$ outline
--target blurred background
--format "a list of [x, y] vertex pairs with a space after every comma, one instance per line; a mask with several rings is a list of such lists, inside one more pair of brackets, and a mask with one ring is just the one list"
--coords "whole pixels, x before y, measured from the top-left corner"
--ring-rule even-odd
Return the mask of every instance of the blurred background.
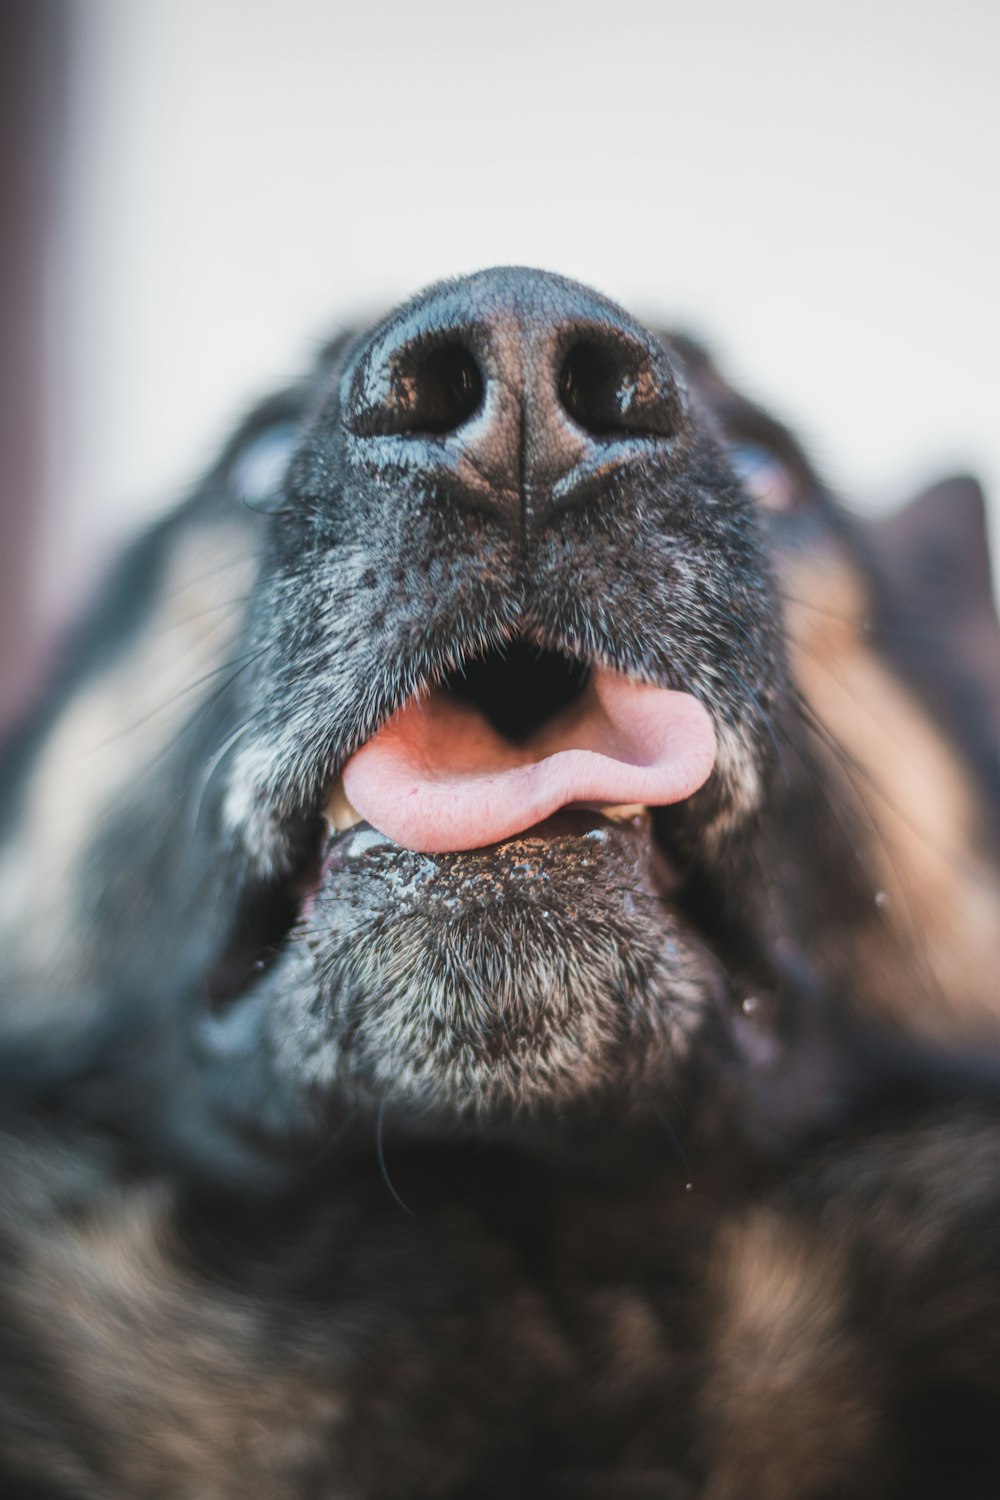
[[814, 0], [615, 0], [493, 0], [4, 0], [0, 17], [0, 271], [3, 488], [0, 527], [0, 720], [31, 692], [58, 629], [121, 539], [178, 499], [248, 402], [300, 370], [326, 334], [440, 276], [507, 261], [539, 265], [583, 279], [642, 313], [700, 333], [736, 377], [798, 427], [824, 470], [856, 507], [890, 507], [947, 470], [972, 469], [1000, 497], [1000, 300], [997, 295], [1000, 8], [991, 0]]

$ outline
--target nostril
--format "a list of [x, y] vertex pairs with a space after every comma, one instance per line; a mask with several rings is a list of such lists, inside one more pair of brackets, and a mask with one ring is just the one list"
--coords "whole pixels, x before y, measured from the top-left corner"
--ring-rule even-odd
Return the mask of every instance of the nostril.
[[383, 433], [446, 435], [458, 430], [481, 406], [484, 394], [483, 378], [478, 363], [469, 350], [459, 343], [451, 342], [429, 346], [413, 345], [398, 357], [393, 371], [391, 398], [381, 408], [378, 430]]
[[409, 371], [403, 376], [407, 386], [408, 403], [407, 420], [402, 430], [443, 435], [457, 430], [476, 412], [482, 403], [484, 391], [482, 375], [474, 356], [460, 344], [450, 343], [413, 353]]
[[675, 386], [659, 377], [646, 350], [618, 341], [600, 341], [588, 336], [575, 341], [565, 354], [559, 377], [559, 399], [564, 409], [575, 423], [593, 436], [606, 438], [623, 435], [673, 436], [677, 426], [678, 415]]

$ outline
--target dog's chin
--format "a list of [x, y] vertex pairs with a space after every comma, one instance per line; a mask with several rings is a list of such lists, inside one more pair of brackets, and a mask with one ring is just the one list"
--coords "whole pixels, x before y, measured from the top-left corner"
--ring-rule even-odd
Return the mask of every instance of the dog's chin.
[[673, 875], [655, 843], [649, 813], [615, 817], [581, 809], [563, 812], [499, 846], [459, 853], [421, 854], [400, 847], [363, 822], [329, 840], [282, 944], [273, 946], [264, 972], [226, 1005], [264, 1005], [270, 1044], [282, 1074], [323, 1113], [333, 1104], [374, 1105], [414, 1119], [473, 1123], [574, 1116], [613, 1096], [617, 1113], [640, 1107], [653, 1085], [676, 1077], [692, 1036], [718, 1000], [718, 972], [669, 901]]

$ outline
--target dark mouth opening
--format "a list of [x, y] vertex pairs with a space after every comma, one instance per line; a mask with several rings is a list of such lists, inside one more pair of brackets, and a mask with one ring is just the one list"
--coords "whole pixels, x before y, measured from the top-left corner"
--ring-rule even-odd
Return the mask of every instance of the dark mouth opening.
[[211, 1006], [221, 1008], [236, 1000], [273, 965], [282, 952], [291, 933], [301, 917], [308, 894], [318, 881], [322, 854], [322, 834], [318, 830], [299, 859], [292, 874], [252, 883], [243, 894], [224, 949], [207, 977], [207, 998]]
[[513, 744], [525, 743], [547, 722], [579, 699], [587, 685], [592, 670], [588, 663], [545, 650], [525, 640], [516, 639], [499, 649], [466, 661], [444, 680], [444, 688], [477, 708], [497, 733]]

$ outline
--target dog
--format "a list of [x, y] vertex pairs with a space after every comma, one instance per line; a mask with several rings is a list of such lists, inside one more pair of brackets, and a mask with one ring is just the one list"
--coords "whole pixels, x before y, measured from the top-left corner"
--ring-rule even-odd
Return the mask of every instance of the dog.
[[44, 699], [6, 748], [0, 816], [0, 1062], [4, 1079], [0, 1452], [5, 1494], [23, 1497], [678, 1497], [975, 1496], [993, 1492], [1000, 1341], [1000, 1097], [996, 1080], [1000, 652], [979, 490], [965, 478], [938, 486], [883, 523], [860, 525], [833, 499], [786, 428], [732, 388], [697, 342], [648, 329], [598, 294], [548, 273], [508, 268], [433, 286], [370, 328], [335, 340], [305, 379], [252, 412], [192, 496], [124, 557]]

